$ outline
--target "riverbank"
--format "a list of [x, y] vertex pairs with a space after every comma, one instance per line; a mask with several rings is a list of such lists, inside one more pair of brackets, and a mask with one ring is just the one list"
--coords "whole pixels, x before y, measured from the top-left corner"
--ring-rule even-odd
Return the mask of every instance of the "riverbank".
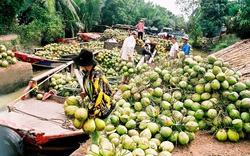
[[0, 95], [5, 94], [7, 94], [16, 91], [16, 90], [25, 86], [26, 86], [33, 76], [32, 65], [29, 63], [23, 62], [19, 62], [19, 61], [15, 64], [13, 64], [5, 68], [1, 67], [0, 70]]

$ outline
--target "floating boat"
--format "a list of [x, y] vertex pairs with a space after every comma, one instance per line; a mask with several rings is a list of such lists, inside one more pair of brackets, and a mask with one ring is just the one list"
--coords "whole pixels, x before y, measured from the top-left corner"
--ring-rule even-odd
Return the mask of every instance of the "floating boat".
[[83, 41], [87, 42], [92, 41], [99, 41], [97, 40], [101, 39], [102, 36], [101, 33], [93, 33], [95, 32], [89, 33], [84, 33], [78, 32], [80, 33], [77, 33], [76, 37], [77, 41]]
[[[46, 91], [46, 87], [48, 90], [49, 80], [55, 73], [67, 71], [74, 72], [76, 68], [73, 61], [69, 61], [36, 77], [32, 78], [29, 84], [25, 90], [23, 95], [7, 105], [8, 110], [0, 113], [0, 125], [8, 128], [14, 131], [21, 136], [28, 145], [34, 149], [39, 150], [59, 150], [79, 147], [79, 142], [83, 142], [88, 139], [88, 135], [87, 135], [80, 129], [75, 129], [71, 122], [65, 115], [63, 105], [64, 101], [66, 100], [65, 97], [54, 95], [49, 96], [46, 100], [37, 100], [36, 97], [31, 97], [30, 93], [35, 89], [31, 86], [35, 84], [39, 87], [39, 92]], [[75, 144], [67, 144], [71, 139], [74, 140]], [[65, 143], [63, 143], [62, 140], [69, 140]], [[52, 145], [52, 142], [58, 142], [56, 143]], [[48, 145], [53, 147], [48, 148]], [[59, 142], [61, 146], [59, 148]]]
[[32, 64], [32, 66], [43, 68], [54, 68], [59, 66], [65, 63], [67, 61], [63, 60], [54, 60], [48, 59], [34, 55], [20, 52], [16, 51], [14, 51], [15, 56], [18, 60], [30, 63]]

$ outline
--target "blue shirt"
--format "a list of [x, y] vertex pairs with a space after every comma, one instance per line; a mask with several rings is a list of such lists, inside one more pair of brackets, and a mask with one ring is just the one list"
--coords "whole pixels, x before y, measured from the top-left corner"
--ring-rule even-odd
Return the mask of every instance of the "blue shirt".
[[189, 43], [185, 43], [182, 47], [182, 51], [186, 54], [184, 55], [189, 55], [190, 50], [190, 46]]

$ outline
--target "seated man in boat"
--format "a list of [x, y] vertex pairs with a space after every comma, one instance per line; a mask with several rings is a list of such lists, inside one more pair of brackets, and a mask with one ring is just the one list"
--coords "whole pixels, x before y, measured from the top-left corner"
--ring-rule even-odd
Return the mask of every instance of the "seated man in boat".
[[[83, 80], [83, 84], [85, 92], [84, 92], [80, 94], [83, 99], [87, 95], [91, 102], [87, 105], [88, 111], [88, 115], [91, 117], [97, 117], [103, 119], [106, 121], [108, 116], [112, 112], [115, 107], [115, 101], [112, 96], [112, 92], [108, 81], [102, 70], [98, 67], [97, 63], [94, 59], [93, 54], [90, 50], [86, 49], [82, 49], [79, 55], [73, 58], [73, 60], [76, 65], [80, 66], [84, 74]], [[95, 131], [90, 135], [91, 141], [91, 143], [96, 144], [98, 144], [99, 137], [100, 135], [100, 131]]]

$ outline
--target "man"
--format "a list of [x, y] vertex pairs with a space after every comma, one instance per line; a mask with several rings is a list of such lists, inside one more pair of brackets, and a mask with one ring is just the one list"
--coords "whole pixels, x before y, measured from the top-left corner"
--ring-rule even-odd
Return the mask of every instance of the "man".
[[170, 53], [169, 54], [171, 59], [177, 58], [177, 55], [179, 50], [179, 46], [177, 42], [175, 37], [173, 35], [171, 38], [172, 45], [170, 51]]
[[[137, 33], [136, 31], [132, 31], [129, 37], [126, 38], [123, 43], [121, 51], [122, 52], [121, 57], [122, 60], [125, 61], [129, 61], [134, 62], [133, 54], [136, 43]], [[120, 83], [128, 83], [128, 77], [123, 76], [122, 78], [122, 82]]]
[[182, 50], [185, 54], [185, 55], [189, 55], [190, 51], [190, 44], [188, 42], [189, 37], [188, 36], [186, 33], [182, 38], [183, 39], [183, 43]]
[[[88, 111], [88, 115], [91, 117], [97, 117], [103, 119], [106, 121], [108, 116], [112, 112], [115, 107], [115, 101], [112, 96], [112, 92], [109, 84], [107, 79], [102, 71], [98, 66], [96, 61], [95, 61], [93, 57], [93, 53], [90, 50], [86, 49], [82, 49], [79, 55], [73, 58], [73, 60], [76, 65], [80, 66], [84, 74], [83, 81], [84, 91], [80, 95], [83, 99], [86, 95], [90, 99], [90, 103], [87, 105]], [[98, 144], [98, 140], [100, 135], [100, 131], [95, 131], [90, 135], [91, 141], [91, 143], [96, 144]]]
[[127, 61], [132, 61], [132, 63], [134, 59], [133, 58], [133, 54], [136, 43], [137, 33], [136, 31], [132, 31], [129, 37], [126, 38], [123, 43], [121, 51], [122, 51], [121, 59]]

